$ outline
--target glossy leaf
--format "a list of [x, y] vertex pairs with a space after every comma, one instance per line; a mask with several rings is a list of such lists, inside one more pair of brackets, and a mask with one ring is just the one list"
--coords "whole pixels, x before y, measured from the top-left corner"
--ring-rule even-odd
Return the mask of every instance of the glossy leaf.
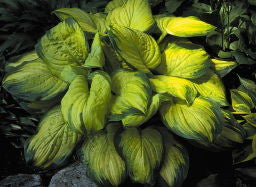
[[114, 9], [110, 12], [109, 13], [107, 17], [107, 22], [111, 25], [116, 24], [122, 26], [127, 27], [141, 31], [145, 31], [149, 29], [154, 22], [150, 7], [150, 6], [147, 0], [129, 0], [121, 6]]
[[43, 168], [47, 168], [51, 166], [57, 166], [61, 165], [72, 152], [80, 139], [80, 135], [76, 133], [69, 128], [67, 124], [64, 120], [59, 106], [57, 106], [49, 111], [43, 118], [40, 123], [38, 133], [31, 138], [30, 138], [25, 147], [25, 155], [26, 161], [30, 162], [31, 160], [35, 166]]
[[118, 186], [124, 179], [126, 175], [126, 168], [125, 163], [116, 150], [114, 143], [114, 138], [117, 132], [119, 124], [108, 124], [105, 131], [97, 134], [88, 139], [82, 148], [83, 158], [84, 163], [86, 164], [89, 170], [90, 174], [95, 180], [98, 183], [105, 186], [110, 184], [112, 186]]
[[161, 134], [156, 130], [152, 128], [148, 128], [141, 130], [141, 131], [135, 128], [127, 128], [121, 135], [121, 139], [119, 145], [126, 163], [127, 169], [128, 169], [128, 173], [132, 181], [140, 183], [146, 183], [150, 184], [154, 179], [153, 175], [155, 170], [159, 167], [161, 162], [163, 150], [162, 139]]

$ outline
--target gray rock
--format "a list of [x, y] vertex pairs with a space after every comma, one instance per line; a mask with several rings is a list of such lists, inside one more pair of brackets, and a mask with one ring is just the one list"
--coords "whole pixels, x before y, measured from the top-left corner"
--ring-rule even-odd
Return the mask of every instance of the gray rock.
[[49, 187], [97, 187], [97, 185], [89, 178], [86, 176], [87, 171], [86, 167], [80, 162], [76, 162], [68, 167], [61, 170], [55, 174], [52, 178], [50, 182]]
[[9, 176], [4, 179], [1, 181], [0, 182], [0, 186], [3, 187], [42, 187], [43, 185], [41, 183], [41, 179], [40, 175], [30, 174], [19, 174], [17, 175]]

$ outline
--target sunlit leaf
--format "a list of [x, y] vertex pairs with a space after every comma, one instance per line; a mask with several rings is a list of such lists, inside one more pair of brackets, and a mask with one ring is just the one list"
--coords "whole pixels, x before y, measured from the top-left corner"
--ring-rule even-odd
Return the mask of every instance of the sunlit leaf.
[[237, 66], [237, 63], [233, 61], [228, 61], [215, 59], [211, 59], [213, 69], [222, 77], [224, 77], [226, 75]]
[[246, 114], [251, 113], [251, 110], [255, 105], [252, 100], [250, 96], [246, 93], [242, 91], [235, 89], [230, 90], [231, 93], [232, 107], [235, 111], [235, 113], [240, 114]]

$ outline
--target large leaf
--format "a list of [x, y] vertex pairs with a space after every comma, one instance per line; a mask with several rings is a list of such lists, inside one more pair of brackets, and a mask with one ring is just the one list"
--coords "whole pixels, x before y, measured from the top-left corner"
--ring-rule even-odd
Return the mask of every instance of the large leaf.
[[[144, 74], [140, 72], [132, 71], [122, 69], [115, 72], [112, 76], [112, 90], [115, 95], [112, 102], [111, 114], [110, 120], [115, 121], [123, 120], [126, 116], [135, 115], [145, 116], [147, 114], [148, 108], [151, 102], [152, 92], [149, 82], [148, 78]], [[133, 124], [128, 124], [131, 125]]]
[[233, 89], [229, 91], [231, 92], [232, 108], [236, 111], [233, 113], [242, 114], [247, 114], [251, 113], [251, 109], [255, 107], [255, 104], [253, 102], [251, 97], [245, 92], [241, 91], [237, 89]]
[[154, 22], [153, 18], [149, 4], [147, 0], [129, 0], [120, 7], [118, 7], [114, 9], [110, 12], [109, 13], [107, 17], [107, 22], [110, 24], [118, 24], [118, 25], [127, 27], [141, 31], [145, 31], [149, 29]]
[[149, 184], [153, 182], [154, 178], [153, 174], [156, 168], [157, 169], [160, 165], [162, 158], [163, 149], [162, 140], [161, 134], [156, 130], [152, 128], [148, 128], [141, 130], [134, 128], [127, 128], [121, 135], [121, 139], [119, 145], [127, 165], [128, 172], [130, 177], [134, 182], [145, 183]]
[[223, 120], [223, 117], [220, 111], [220, 107], [216, 103], [206, 99], [202, 97], [199, 97], [194, 100], [193, 104], [189, 106], [183, 101], [178, 100], [174, 100], [170, 103], [167, 103], [160, 108], [162, 119], [164, 123], [169, 129], [175, 133], [180, 136], [188, 139], [192, 139], [196, 141], [202, 142], [205, 144], [212, 142], [219, 133], [221, 132]]
[[211, 59], [213, 69], [222, 77], [224, 77], [226, 75], [233, 69], [237, 66], [237, 63], [234, 61], [228, 61], [216, 59]]
[[165, 17], [161, 18], [158, 22], [159, 22], [161, 26], [160, 29], [165, 32], [172, 35], [182, 37], [189, 37], [200, 36], [204, 36], [210, 33], [215, 30], [216, 27], [210, 24], [204, 22], [197, 18], [192, 16], [188, 17], [176, 17], [172, 16], [174, 17]]
[[181, 186], [186, 177], [188, 173], [189, 165], [189, 156], [185, 148], [175, 140], [171, 134], [165, 129], [161, 127], [160, 131], [164, 140], [164, 146], [165, 152], [161, 169], [160, 170], [160, 176], [163, 181], [169, 185], [167, 186], [176, 187]]
[[11, 72], [10, 70], [3, 81], [3, 87], [15, 97], [22, 100], [29, 101], [48, 101], [57, 98], [65, 92], [67, 88], [67, 83], [63, 81], [51, 73], [46, 64], [39, 58], [29, 62], [25, 62], [20, 65], [11, 68]]
[[137, 30], [133, 30], [128, 28], [115, 25], [115, 26], [112, 27], [111, 31], [111, 35], [110, 37], [114, 44], [117, 49], [117, 51], [127, 64], [129, 66], [132, 68], [148, 73], [159, 65], [161, 61], [160, 51], [158, 46], [154, 38], [147, 34]]
[[127, 2], [127, 0], [113, 0], [111, 1], [107, 4], [105, 8], [105, 12], [109, 12], [115, 9], [116, 8], [121, 6]]
[[126, 168], [125, 163], [119, 155], [115, 147], [114, 142], [114, 138], [117, 132], [119, 124], [108, 124], [106, 130], [95, 135], [88, 139], [84, 145], [82, 149], [83, 156], [83, 160], [87, 166], [92, 176], [96, 181], [98, 183], [105, 186], [109, 185], [114, 186], [118, 186], [124, 179], [126, 175]]
[[86, 63], [82, 66], [89, 68], [102, 68], [104, 66], [105, 62], [105, 58], [101, 43], [100, 35], [97, 32], [96, 34], [91, 47], [91, 51], [85, 62]]
[[88, 45], [83, 32], [80, 27], [72, 18], [69, 18], [64, 21], [60, 23], [45, 34], [37, 45], [36, 50], [40, 58], [42, 58], [49, 66], [53, 73], [59, 75], [63, 69], [67, 65], [74, 65], [74, 66], [83, 64], [88, 54]]
[[63, 21], [69, 17], [73, 18], [80, 26], [82, 30], [86, 32], [95, 33], [99, 32], [100, 34], [104, 34], [106, 31], [106, 24], [105, 17], [104, 15], [100, 13], [92, 14], [87, 13], [82, 10], [78, 8], [61, 8], [56, 10], [52, 13], [55, 13], [59, 18], [59, 19]]
[[109, 110], [109, 106], [111, 98], [111, 87], [110, 78], [105, 72], [98, 71], [91, 74], [92, 81], [90, 91], [88, 87], [88, 81], [85, 77], [80, 75], [75, 78], [71, 84], [68, 91], [62, 100], [61, 104], [61, 108], [63, 113], [64, 119], [67, 121], [71, 128], [81, 133], [85, 129], [88, 134], [103, 129], [105, 125], [107, 116]]
[[152, 86], [154, 91], [155, 91], [158, 93], [163, 93], [161, 94], [167, 93], [175, 97], [177, 97], [184, 100], [189, 104], [191, 104], [194, 100], [197, 95], [197, 91], [192, 82], [188, 80], [180, 78], [169, 76], [159, 75], [157, 75], [150, 79], [150, 81]]
[[207, 97], [213, 100], [219, 104], [225, 106], [229, 105], [228, 104], [227, 99], [226, 101], [225, 90], [224, 85], [223, 85], [221, 80], [218, 75], [213, 72], [209, 70], [208, 73], [198, 79], [193, 81], [195, 87], [201, 96]]
[[200, 77], [206, 73], [210, 66], [210, 61], [208, 56], [206, 52], [198, 45], [187, 42], [175, 42], [171, 44], [169, 44], [168, 48], [164, 51], [161, 65], [158, 68], [159, 73], [166, 75], [183, 78], [190, 79], [195, 79]]
[[49, 111], [42, 120], [39, 125], [39, 129], [36, 135], [29, 139], [25, 147], [25, 155], [26, 161], [30, 162], [31, 161], [34, 165], [39, 167], [46, 168], [50, 166], [58, 166], [63, 163], [66, 159], [72, 152], [80, 139], [80, 135], [76, 133], [69, 128], [67, 124], [64, 120], [59, 106], [57, 106]]

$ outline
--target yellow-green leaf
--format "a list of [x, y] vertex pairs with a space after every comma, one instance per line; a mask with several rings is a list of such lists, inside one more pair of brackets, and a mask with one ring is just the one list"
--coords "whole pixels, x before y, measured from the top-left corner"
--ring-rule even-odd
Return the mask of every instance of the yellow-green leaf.
[[224, 77], [226, 75], [233, 69], [237, 66], [237, 63], [234, 61], [228, 61], [216, 59], [211, 59], [213, 69], [222, 77]]
[[227, 106], [228, 104], [225, 94], [225, 89], [223, 84], [221, 80], [218, 75], [213, 72], [209, 70], [205, 75], [199, 78], [200, 79], [193, 80], [194, 84], [195, 87], [201, 96], [207, 97], [213, 100], [219, 104], [223, 106]]
[[91, 14], [87, 13], [84, 11], [78, 8], [61, 8], [54, 11], [53, 12], [59, 19], [63, 21], [69, 17], [73, 18], [80, 26], [82, 30], [86, 32], [95, 33], [99, 32], [100, 34], [104, 34], [106, 31], [106, 26], [105, 15], [101, 14], [102, 13]]
[[48, 65], [52, 72], [59, 75], [63, 69], [67, 65], [72, 65], [77, 66], [83, 64], [88, 54], [88, 44], [85, 38], [85, 36], [79, 25], [70, 17], [51, 29], [43, 36], [39, 42], [36, 47], [36, 51], [40, 58], [44, 60]]
[[105, 131], [97, 134], [89, 138], [84, 145], [82, 149], [83, 156], [83, 160], [87, 166], [89, 170], [90, 174], [95, 180], [98, 184], [105, 186], [111, 185], [112, 186], [117, 186], [125, 179], [126, 175], [126, 168], [125, 163], [119, 155], [115, 147], [114, 142], [114, 138], [117, 132], [119, 124], [108, 124]]
[[141, 130], [134, 128], [127, 128], [121, 135], [121, 139], [119, 145], [126, 163], [129, 175], [132, 181], [140, 183], [146, 183], [150, 184], [154, 179], [154, 174], [155, 170], [159, 167], [162, 159], [163, 150], [162, 139], [161, 134], [156, 130], [152, 128], [148, 128]]
[[11, 71], [9, 71], [3, 81], [3, 87], [15, 97], [22, 100], [29, 101], [48, 101], [54, 99], [56, 99], [64, 93], [68, 87], [67, 83], [63, 81], [51, 73], [47, 66], [42, 60], [38, 58], [38, 59], [31, 61], [22, 63], [22, 64], [16, 67], [13, 67]]
[[185, 148], [175, 140], [171, 134], [165, 129], [161, 127], [161, 131], [162, 136], [164, 139], [164, 147], [165, 151], [162, 166], [160, 170], [160, 175], [162, 180], [167, 184], [172, 187], [181, 186], [186, 177], [188, 173], [189, 165], [189, 156]]
[[157, 75], [150, 79], [151, 85], [154, 91], [158, 93], [167, 93], [175, 97], [177, 97], [184, 100], [189, 104], [191, 104], [194, 100], [197, 95], [197, 91], [192, 82], [188, 80], [180, 78], [169, 76], [161, 75]]
[[210, 66], [210, 61], [208, 56], [206, 52], [198, 45], [186, 42], [175, 42], [170, 44], [169, 44], [168, 48], [164, 51], [161, 65], [157, 68], [158, 72], [162, 74], [177, 77], [189, 79], [195, 79], [200, 77], [206, 73]]
[[176, 17], [172, 16], [174, 17], [161, 18], [160, 22], [162, 22], [162, 26], [165, 31], [169, 34], [176, 36], [183, 37], [190, 37], [201, 36], [205, 36], [210, 33], [216, 29], [216, 27], [212, 25], [202, 21], [199, 19], [193, 16], [185, 17]]
[[127, 27], [141, 31], [145, 31], [149, 29], [154, 22], [150, 6], [147, 0], [129, 0], [121, 6], [114, 9], [110, 12], [108, 14], [107, 18], [106, 18], [108, 23], [112, 25], [113, 24], [117, 24], [121, 26]]
[[249, 114], [245, 116], [242, 117], [246, 120], [246, 122], [255, 127], [256, 127], [256, 113], [251, 113], [253, 114]]
[[235, 111], [234, 113], [239, 114], [246, 114], [251, 113], [251, 109], [255, 107], [255, 105], [252, 100], [250, 96], [246, 93], [242, 91], [235, 89], [230, 90], [231, 93], [232, 107]]
[[25, 155], [26, 161], [31, 162], [37, 167], [46, 168], [50, 166], [54, 166], [62, 164], [66, 159], [71, 154], [79, 140], [80, 140], [81, 136], [70, 129], [67, 124], [64, 120], [59, 106], [52, 109], [44, 116], [39, 125], [39, 129], [36, 135], [29, 139], [25, 147]]
[[126, 0], [113, 0], [111, 1], [107, 4], [105, 8], [105, 12], [109, 12], [113, 10], [118, 7], [120, 7], [128, 1]]
[[[150, 89], [149, 81], [145, 74], [140, 72], [121, 69], [117, 71], [112, 75], [112, 90], [115, 95], [113, 98], [111, 111], [112, 115], [110, 117], [110, 121], [119, 121], [130, 115], [137, 115], [144, 116], [147, 114], [148, 108], [151, 102], [152, 92], [151, 87]], [[128, 124], [131, 125], [133, 124]]]
[[159, 48], [154, 38], [147, 34], [137, 30], [133, 30], [128, 28], [115, 25], [115, 26], [112, 27], [111, 32], [111, 37], [110, 37], [112, 41], [115, 45], [117, 49], [116, 50], [125, 61], [127, 65], [134, 69], [139, 70], [143, 72], [148, 73], [159, 65], [161, 61], [161, 56]]
[[224, 119], [219, 106], [215, 103], [202, 97], [197, 97], [194, 101], [192, 105], [188, 106], [184, 101], [178, 100], [174, 100], [170, 103], [164, 104], [160, 109], [162, 119], [165, 125], [173, 132], [180, 136], [188, 139], [192, 139], [196, 141], [207, 143], [211, 143], [215, 138], [221, 131]]

